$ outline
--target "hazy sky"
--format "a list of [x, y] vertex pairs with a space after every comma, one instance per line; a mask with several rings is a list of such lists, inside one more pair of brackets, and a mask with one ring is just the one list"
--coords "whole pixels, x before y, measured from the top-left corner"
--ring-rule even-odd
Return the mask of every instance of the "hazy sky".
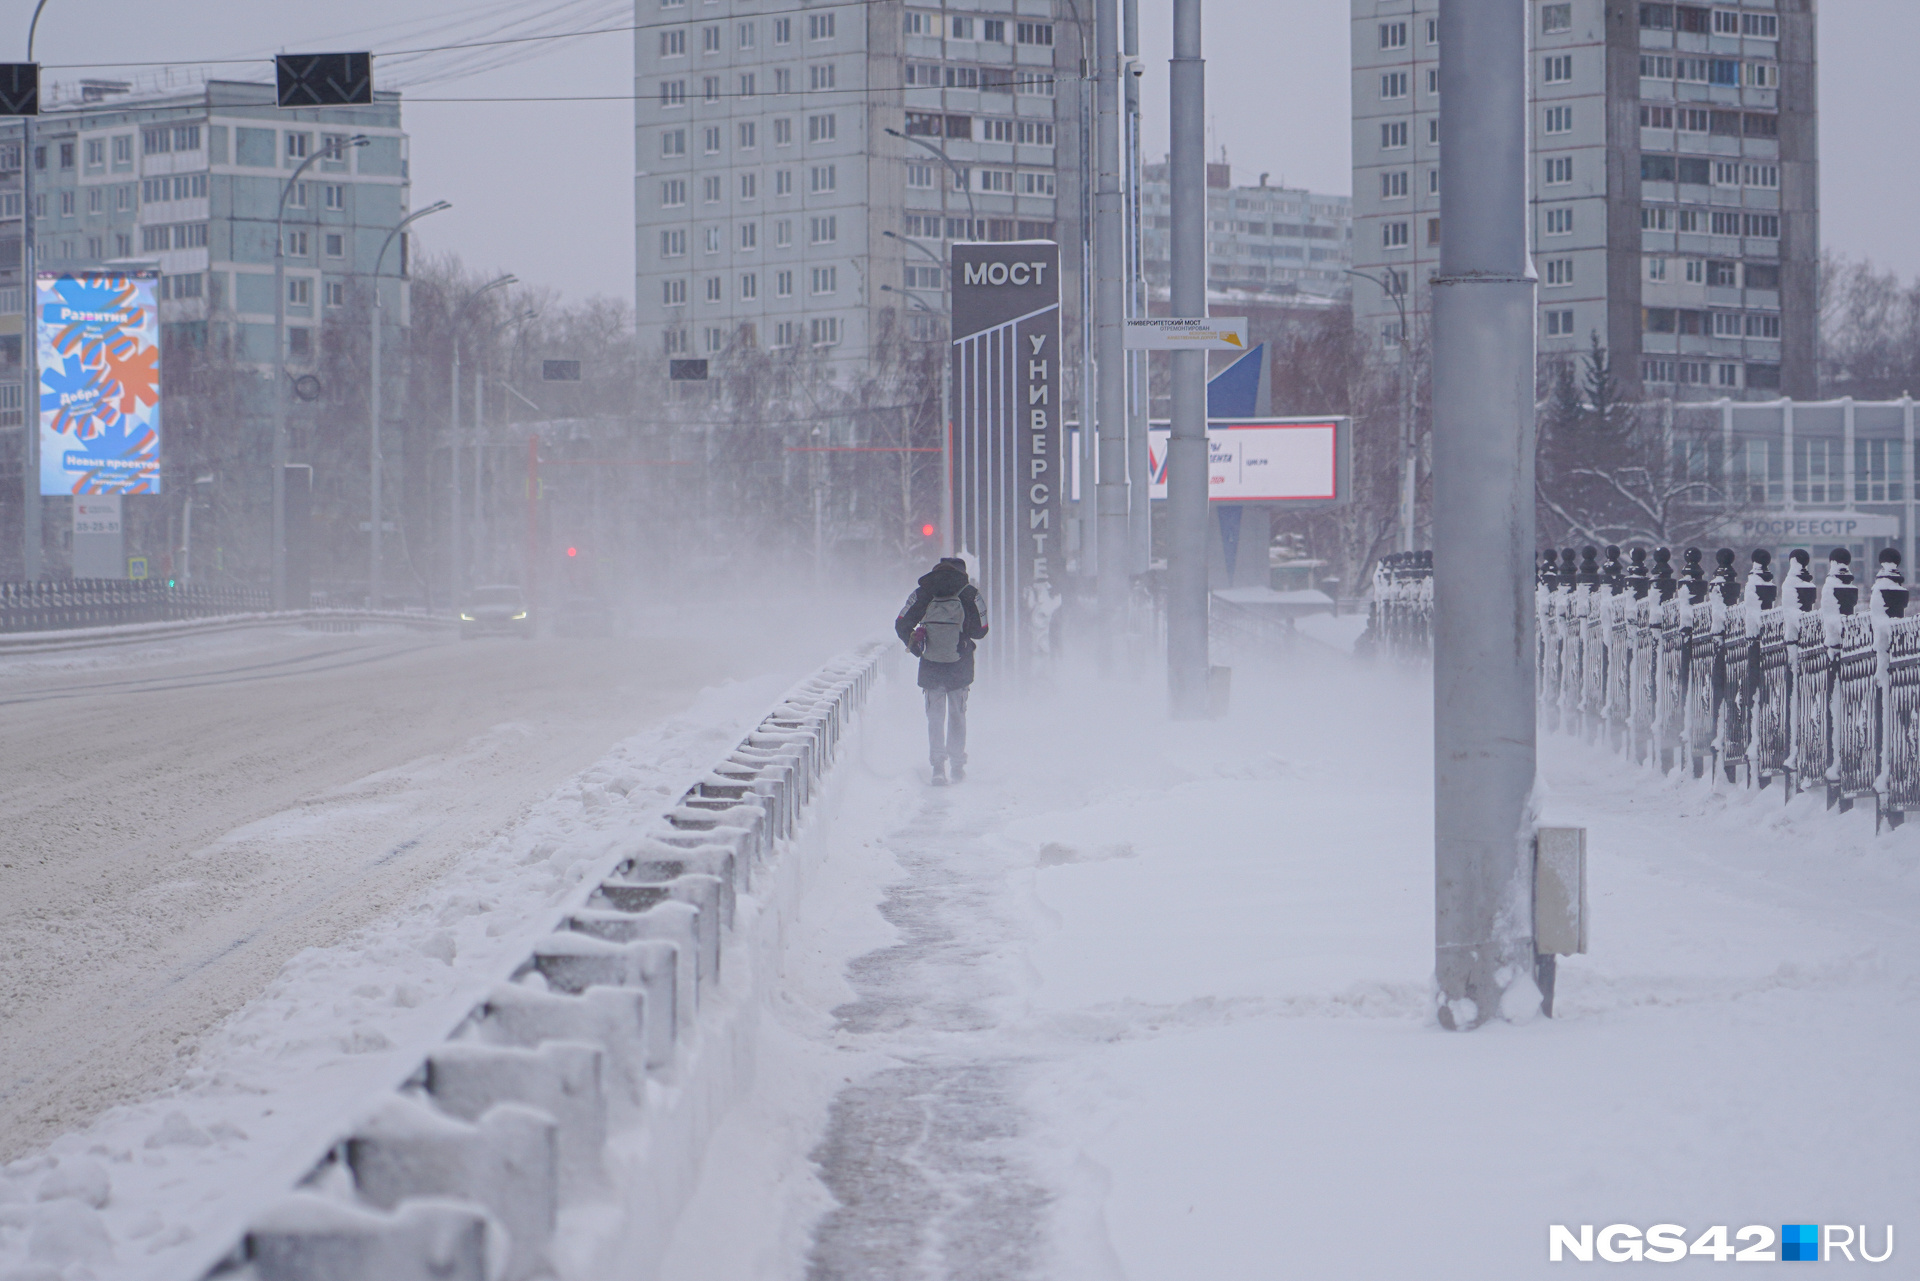
[[[621, 0], [333, 0], [311, 10], [247, 0], [158, 4], [119, 0], [48, 0], [34, 51], [54, 81], [115, 74], [139, 78], [167, 74], [158, 68], [64, 70], [50, 64], [133, 60], [173, 61], [231, 78], [267, 78], [267, 61], [205, 68], [203, 60], [268, 55], [275, 50], [373, 48], [378, 83], [407, 93], [403, 118], [411, 136], [414, 206], [447, 198], [456, 208], [416, 223], [424, 250], [453, 249], [479, 268], [511, 270], [527, 283], [555, 285], [571, 296], [632, 293], [631, 34], [612, 34], [478, 51], [398, 55], [397, 50], [627, 24], [634, 10]], [[1349, 191], [1347, 4], [1340, 0], [1210, 0], [1205, 11], [1211, 148], [1225, 147], [1239, 179], [1282, 181], [1332, 193]], [[1920, 240], [1905, 232], [1920, 204], [1920, 136], [1905, 81], [1911, 37], [1920, 33], [1920, 6], [1913, 0], [1824, 0], [1821, 24], [1823, 240], [1841, 253], [1869, 257], [1908, 276], [1920, 275]], [[1170, 0], [1140, 0], [1150, 158], [1164, 150]], [[0, 5], [0, 48], [9, 59], [22, 56], [31, 0], [5, 0]], [[602, 102], [429, 102], [429, 98], [615, 94]]]

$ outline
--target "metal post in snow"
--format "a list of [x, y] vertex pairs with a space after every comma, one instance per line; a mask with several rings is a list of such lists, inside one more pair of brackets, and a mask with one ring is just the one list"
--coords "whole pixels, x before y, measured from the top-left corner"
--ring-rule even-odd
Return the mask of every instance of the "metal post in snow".
[[1525, 1018], [1537, 1009], [1531, 915], [1535, 730], [1533, 644], [1535, 285], [1527, 250], [1527, 0], [1440, 0], [1440, 47], [1473, 54], [1441, 60], [1441, 185], [1448, 199], [1438, 274], [1433, 281], [1434, 389], [1433, 530], [1436, 894], [1436, 966], [1440, 1023], [1450, 1029], [1472, 1029], [1496, 1015]]
[[[1123, 0], [1123, 53], [1130, 74], [1124, 75], [1126, 138], [1123, 172], [1126, 185], [1128, 317], [1138, 318], [1147, 316], [1147, 294], [1143, 268], [1141, 213], [1141, 119], [1138, 0]], [[1152, 548], [1148, 424], [1147, 352], [1127, 352], [1128, 399], [1126, 445], [1129, 507], [1128, 516], [1129, 570], [1132, 575], [1143, 575], [1150, 569]]]
[[[383, 597], [383, 533], [382, 370], [382, 338], [380, 281], [385, 255], [395, 239], [416, 219], [451, 208], [449, 201], [436, 202], [401, 219], [388, 234], [375, 261], [372, 282], [370, 314], [370, 442], [369, 475], [371, 528], [369, 558], [369, 605], [377, 610]], [[400, 277], [405, 278], [405, 253]]]
[[[1172, 417], [1168, 464], [1169, 557], [1167, 623], [1170, 709], [1176, 719], [1198, 718], [1206, 714], [1209, 664], [1206, 567], [1205, 563], [1208, 492], [1205, 352], [1172, 352]], [[1174, 55], [1170, 62], [1171, 311], [1178, 318], [1206, 317], [1206, 277], [1205, 96], [1201, 0], [1174, 0]]]
[[[22, 402], [23, 451], [22, 488], [23, 579], [37, 582], [43, 567], [43, 528], [40, 497], [40, 376], [37, 345], [40, 310], [37, 293], [37, 218], [34, 206], [33, 177], [35, 170], [33, 150], [34, 117], [22, 116], [22, 267], [25, 328], [23, 343], [25, 362]], [[37, 24], [47, 0], [38, 0], [29, 24], [25, 61], [32, 63]]]
[[1098, 481], [1096, 487], [1097, 586], [1102, 638], [1109, 638], [1120, 629], [1128, 597], [1128, 481], [1126, 465], [1126, 356], [1124, 348], [1124, 228], [1120, 173], [1119, 0], [1095, 0], [1095, 130], [1094, 247], [1096, 267], [1095, 310]]
[[459, 429], [460, 373], [461, 363], [457, 313], [451, 333], [452, 353], [450, 380], [449, 456], [450, 485], [449, 546], [449, 607], [457, 610], [461, 603], [461, 569], [463, 557], [462, 518], [463, 494]]

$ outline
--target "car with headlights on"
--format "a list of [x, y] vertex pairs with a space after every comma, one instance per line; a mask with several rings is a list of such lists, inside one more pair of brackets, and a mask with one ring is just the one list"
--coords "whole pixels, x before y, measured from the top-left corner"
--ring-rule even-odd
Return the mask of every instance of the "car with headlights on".
[[474, 588], [459, 613], [460, 632], [463, 640], [485, 635], [516, 635], [530, 638], [535, 634], [532, 613], [520, 588], [514, 585], [490, 585]]

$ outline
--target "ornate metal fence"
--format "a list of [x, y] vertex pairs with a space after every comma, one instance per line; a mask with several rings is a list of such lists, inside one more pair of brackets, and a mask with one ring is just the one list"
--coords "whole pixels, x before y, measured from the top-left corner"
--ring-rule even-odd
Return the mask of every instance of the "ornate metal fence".
[[[1872, 799], [1878, 816], [1894, 827], [1920, 806], [1920, 618], [1905, 618], [1908, 599], [1895, 551], [1882, 552], [1877, 574], [1864, 589], [1840, 552], [1835, 554], [1824, 583], [1816, 584], [1804, 553], [1795, 553], [1777, 582], [1769, 553], [1755, 551], [1745, 572], [1736, 571], [1733, 551], [1720, 549], [1710, 570], [1698, 549], [1688, 549], [1676, 571], [1665, 548], [1620, 559], [1619, 548], [1543, 554], [1536, 592], [1537, 690], [1543, 725], [1594, 741], [1601, 740], [1664, 773], [1680, 768], [1761, 789], [1779, 781], [1785, 796], [1820, 789], [1830, 809]], [[1375, 574], [1372, 626], [1376, 649], [1423, 662], [1431, 656], [1431, 554], [1390, 557]]]
[[268, 592], [249, 588], [171, 586], [159, 580], [74, 579], [39, 582], [0, 583], [0, 634], [168, 621], [265, 611], [270, 608]]

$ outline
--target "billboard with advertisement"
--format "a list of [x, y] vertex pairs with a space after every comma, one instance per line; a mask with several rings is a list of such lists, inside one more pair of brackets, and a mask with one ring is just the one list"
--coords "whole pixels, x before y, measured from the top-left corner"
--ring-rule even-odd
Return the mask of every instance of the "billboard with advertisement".
[[[1212, 501], [1309, 506], [1345, 502], [1349, 496], [1350, 419], [1335, 417], [1319, 418], [1215, 419], [1209, 420], [1209, 493]], [[1166, 459], [1170, 428], [1162, 422], [1149, 427], [1150, 498], [1166, 499]]]
[[44, 496], [150, 494], [160, 493], [161, 383], [158, 315], [155, 304], [156, 272], [100, 272], [40, 275], [35, 287], [36, 342], [39, 373], [40, 491]]

